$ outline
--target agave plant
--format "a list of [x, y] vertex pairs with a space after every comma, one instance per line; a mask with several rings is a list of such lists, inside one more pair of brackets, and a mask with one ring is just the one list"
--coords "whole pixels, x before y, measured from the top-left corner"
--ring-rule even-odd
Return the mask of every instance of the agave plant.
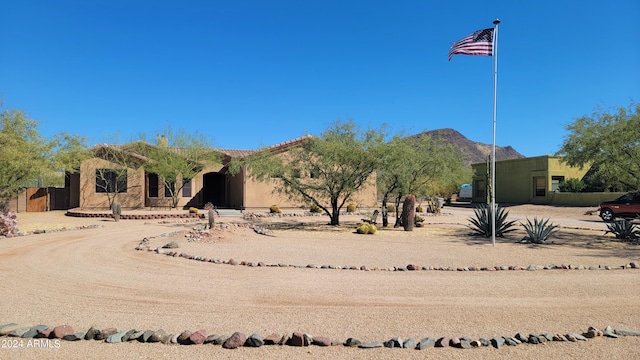
[[640, 238], [640, 231], [635, 224], [630, 221], [626, 219], [622, 219], [606, 224], [609, 229], [605, 232], [605, 236], [608, 233], [613, 233], [617, 239], [628, 241], [635, 241]]
[[[476, 218], [470, 218], [471, 225], [465, 225], [469, 228], [477, 235], [487, 237], [491, 237], [492, 233], [492, 208], [484, 204], [479, 204], [474, 210]], [[507, 221], [508, 213], [503, 207], [499, 206], [498, 205], [496, 213], [496, 228], [495, 235], [502, 238], [506, 232], [516, 231], [513, 227], [515, 224], [515, 220]]]
[[528, 235], [524, 238], [531, 242], [540, 244], [545, 242], [550, 236], [557, 232], [558, 225], [552, 224], [549, 223], [549, 219], [543, 219], [539, 221], [535, 216], [533, 223], [527, 218], [527, 223], [523, 225]]

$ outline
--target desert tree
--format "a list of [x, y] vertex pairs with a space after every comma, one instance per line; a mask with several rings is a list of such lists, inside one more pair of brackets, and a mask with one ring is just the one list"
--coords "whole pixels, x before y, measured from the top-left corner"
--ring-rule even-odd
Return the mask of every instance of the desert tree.
[[400, 225], [400, 204], [404, 196], [410, 194], [419, 195], [442, 194], [449, 189], [455, 188], [464, 182], [470, 175], [469, 171], [464, 165], [464, 159], [453, 145], [444, 143], [441, 139], [428, 136], [418, 136], [406, 137], [396, 136], [385, 145], [385, 150], [382, 154], [382, 162], [377, 172], [377, 179], [378, 191], [382, 196], [383, 226], [388, 226], [387, 204], [390, 200], [394, 202], [396, 210], [396, 227]]
[[108, 204], [109, 208], [113, 208], [119, 194], [129, 191], [128, 180], [129, 169], [139, 169], [146, 161], [145, 157], [137, 153], [124, 148], [120, 145], [97, 145], [91, 149], [93, 155], [98, 158], [102, 159], [111, 163], [108, 167], [100, 167], [96, 169], [95, 179], [96, 183], [96, 192], [103, 193], [107, 196]]
[[25, 187], [35, 179], [42, 178], [57, 178], [57, 175], [65, 170], [72, 171], [77, 169], [82, 159], [88, 157], [85, 138], [64, 133], [54, 135], [51, 139], [41, 136], [37, 129], [39, 122], [30, 118], [23, 110], [9, 109], [3, 109], [0, 113], [0, 206], [2, 206], [21, 189]]
[[237, 173], [244, 165], [252, 178], [262, 182], [275, 181], [275, 191], [303, 203], [318, 206], [330, 219], [330, 225], [340, 225], [340, 211], [348, 202], [353, 201], [357, 192], [370, 184], [371, 178], [381, 161], [380, 151], [384, 142], [384, 128], [363, 130], [351, 120], [343, 121], [337, 120], [318, 137], [306, 136], [295, 146], [284, 149], [277, 147], [261, 149], [239, 161], [235, 159], [230, 166], [231, 171]]
[[606, 111], [598, 108], [591, 116], [582, 116], [565, 127], [568, 132], [558, 153], [568, 165], [581, 167], [591, 166], [592, 176], [604, 184], [606, 188], [615, 190], [640, 191], [640, 105], [633, 103], [627, 108], [620, 107]]

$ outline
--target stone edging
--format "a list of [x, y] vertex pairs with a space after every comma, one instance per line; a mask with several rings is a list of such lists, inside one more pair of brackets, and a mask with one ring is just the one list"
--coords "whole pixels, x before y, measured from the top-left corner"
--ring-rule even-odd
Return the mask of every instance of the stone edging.
[[[178, 213], [174, 214], [168, 213], [158, 213], [154, 214], [120, 214], [120, 220], [140, 220], [163, 219], [190, 218], [200, 218], [201, 214], [195, 213]], [[110, 213], [91, 213], [68, 210], [66, 214], [68, 216], [74, 217], [97, 218], [113, 218], [113, 215]]]
[[[375, 267], [369, 267], [365, 265], [357, 266], [325, 265], [305, 264], [307, 265], [277, 263], [279, 264], [269, 264], [262, 262], [239, 261], [234, 259], [224, 260], [189, 254], [172, 250], [179, 246], [176, 242], [172, 242], [160, 247], [152, 248], [149, 243], [149, 238], [144, 238], [134, 250], [152, 252], [173, 257], [178, 257], [197, 261], [238, 266], [259, 267], [283, 267], [317, 269], [351, 270], [372, 271], [396, 271], [400, 272], [411, 271], [489, 271], [528, 270], [528, 271], [545, 270], [611, 270], [640, 269], [640, 263], [633, 261], [627, 264], [618, 266], [610, 266], [606, 265], [590, 266], [567, 264], [559, 264], [541, 265], [531, 264], [527, 266], [514, 265], [506, 266], [485, 266], [481, 267], [473, 266], [464, 267], [444, 266], [423, 266], [415, 264], [409, 264], [405, 266], [394, 266], [385, 268]], [[269, 230], [258, 227], [251, 224], [216, 224], [216, 227], [224, 226], [226, 228], [231, 226], [244, 227], [252, 229], [258, 233], [269, 235]], [[197, 229], [193, 229], [197, 236], [202, 236], [206, 231]], [[177, 234], [178, 232], [160, 234], [156, 237], [165, 237]]]
[[18, 236], [25, 236], [33, 234], [46, 234], [59, 232], [79, 230], [100, 228], [104, 226], [101, 225], [80, 225], [82, 226], [67, 227], [52, 229], [37, 230], [29, 231], [20, 231], [16, 234], [7, 236], [8, 235], [0, 236], [1, 237], [6, 237], [8, 238]]
[[419, 341], [415, 338], [404, 339], [397, 337], [384, 341], [363, 342], [356, 338], [351, 337], [344, 341], [297, 332], [291, 335], [271, 334], [265, 337], [255, 333], [248, 337], [239, 331], [231, 335], [217, 334], [210, 334], [204, 329], [193, 332], [186, 330], [178, 334], [167, 333], [163, 328], [155, 331], [134, 329], [118, 330], [114, 328], [98, 329], [91, 327], [86, 331], [77, 332], [69, 325], [56, 326], [52, 328], [46, 325], [29, 326], [16, 323], [0, 324], [0, 337], [6, 336], [12, 339], [2, 340], [3, 347], [11, 348], [28, 347], [44, 347], [59, 348], [61, 341], [77, 341], [86, 340], [103, 341], [107, 343], [136, 342], [188, 345], [213, 344], [228, 349], [234, 349], [240, 347], [260, 347], [264, 345], [284, 345], [298, 347], [314, 345], [319, 346], [334, 346], [355, 347], [364, 349], [377, 348], [407, 348], [422, 350], [432, 347], [440, 348], [449, 347], [464, 349], [487, 346], [492, 346], [497, 349], [503, 346], [517, 346], [521, 344], [529, 344], [534, 345], [549, 342], [577, 342], [600, 337], [614, 339], [620, 336], [640, 336], [640, 331], [624, 329], [613, 329], [609, 326], [602, 330], [591, 327], [584, 333], [553, 334], [549, 333], [525, 335], [519, 332], [513, 336], [496, 336], [489, 338], [472, 339], [467, 337], [426, 337]]

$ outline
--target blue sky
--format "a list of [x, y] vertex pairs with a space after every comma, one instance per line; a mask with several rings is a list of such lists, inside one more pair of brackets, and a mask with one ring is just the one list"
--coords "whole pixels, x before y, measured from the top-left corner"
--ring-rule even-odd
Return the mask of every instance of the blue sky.
[[492, 20], [500, 18], [498, 50], [497, 146], [510, 145], [527, 157], [556, 153], [566, 135], [565, 126], [579, 116], [590, 115], [596, 107], [627, 107], [632, 100], [640, 101], [640, 4], [637, 0], [498, 1], [297, 1], [272, 0], [266, 1], [21, 1], [5, 1], [0, 7], [0, 31], [4, 51], [0, 61], [0, 92], [5, 108], [23, 109], [40, 123], [39, 131], [47, 136], [64, 131], [88, 137], [90, 147], [96, 143], [132, 140], [141, 132], [151, 135], [168, 127], [209, 135], [217, 148], [253, 149], [309, 134], [320, 135], [334, 120], [350, 118], [364, 127], [389, 124], [391, 131], [412, 134], [442, 128], [454, 128], [473, 141], [492, 143], [493, 74], [491, 57], [455, 55], [449, 63], [446, 59], [450, 44], [477, 30], [493, 27]]

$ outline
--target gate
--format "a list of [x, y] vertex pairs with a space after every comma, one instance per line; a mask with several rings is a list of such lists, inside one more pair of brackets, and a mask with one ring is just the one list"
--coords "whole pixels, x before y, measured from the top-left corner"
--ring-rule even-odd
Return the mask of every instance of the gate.
[[27, 188], [26, 190], [27, 200], [27, 212], [45, 212], [47, 209], [47, 188]]

